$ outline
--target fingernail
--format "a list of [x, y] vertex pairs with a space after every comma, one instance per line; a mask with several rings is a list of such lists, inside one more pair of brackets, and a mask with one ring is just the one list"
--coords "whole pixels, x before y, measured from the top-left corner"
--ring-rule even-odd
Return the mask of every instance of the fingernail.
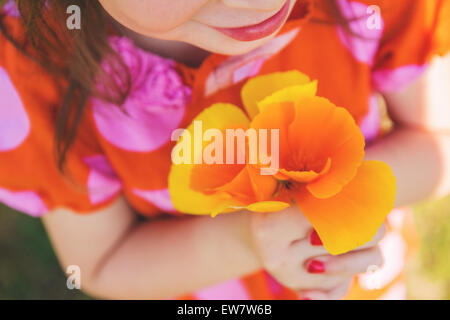
[[310, 244], [314, 246], [322, 246], [323, 244], [320, 238], [315, 230], [310, 234]]
[[325, 271], [325, 265], [322, 261], [316, 260], [310, 260], [307, 264], [306, 268], [309, 273], [314, 273], [312, 274], [319, 273], [324, 273]]

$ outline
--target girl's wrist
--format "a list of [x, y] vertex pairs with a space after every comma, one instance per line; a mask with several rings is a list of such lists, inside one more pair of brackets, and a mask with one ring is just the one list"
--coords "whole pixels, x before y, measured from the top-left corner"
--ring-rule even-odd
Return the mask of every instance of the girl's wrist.
[[[237, 274], [241, 276], [255, 272], [263, 268], [252, 240], [251, 225], [251, 218], [249, 212], [244, 211], [240, 212], [220, 215], [214, 218], [206, 217], [201, 217], [198, 221], [198, 233], [202, 239], [207, 241], [212, 240], [207, 246], [212, 246], [208, 252], [212, 252], [216, 257], [217, 261], [229, 261], [228, 266], [230, 273]], [[206, 258], [210, 259], [213, 257], [209, 256]]]
[[260, 255], [254, 240], [254, 232], [252, 224], [252, 215], [258, 214], [256, 213], [245, 211], [236, 214], [237, 223], [240, 223], [242, 226], [242, 241], [243, 245], [247, 248], [248, 252], [248, 257], [250, 265], [253, 265], [253, 271], [257, 271], [264, 268]]
[[224, 222], [230, 226], [228, 228], [232, 229], [237, 241], [236, 245], [240, 247], [239, 254], [233, 254], [233, 260], [240, 259], [243, 263], [242, 265], [246, 267], [248, 270], [247, 274], [261, 270], [263, 267], [262, 263], [259, 257], [258, 251], [254, 245], [252, 225], [252, 214], [257, 214], [246, 211], [241, 212], [233, 213], [222, 216], [229, 221]]

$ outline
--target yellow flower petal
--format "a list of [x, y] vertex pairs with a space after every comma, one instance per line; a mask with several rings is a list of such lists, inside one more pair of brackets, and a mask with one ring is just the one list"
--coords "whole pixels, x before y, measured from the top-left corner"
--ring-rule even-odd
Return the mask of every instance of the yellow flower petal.
[[219, 215], [221, 214], [225, 214], [234, 212], [239, 211], [245, 209], [245, 206], [236, 205], [238, 204], [234, 203], [234, 204], [230, 202], [226, 202], [222, 204], [214, 209], [210, 214], [212, 218], [214, 218]]
[[213, 214], [216, 212], [221, 212], [229, 207], [243, 205], [238, 202], [231, 199], [225, 199], [222, 194], [218, 194], [206, 195], [201, 192], [196, 192], [189, 187], [190, 183], [191, 173], [193, 165], [186, 165], [182, 164], [180, 165], [173, 165], [169, 177], [169, 188], [171, 199], [175, 209], [180, 212], [197, 215], [208, 215]]
[[269, 212], [277, 212], [285, 209], [289, 207], [290, 205], [289, 203], [276, 201], [265, 201], [261, 202], [258, 202], [250, 205], [245, 208], [248, 210], [254, 212], [268, 213]]
[[[248, 127], [250, 122], [250, 121], [246, 114], [238, 107], [234, 105], [225, 103], [217, 103], [206, 109], [201, 112], [193, 121], [201, 121], [203, 124], [203, 130], [213, 129], [224, 130], [231, 127]], [[193, 125], [190, 125], [187, 129], [193, 133]]]
[[360, 167], [354, 179], [342, 189], [340, 193], [328, 199], [317, 199], [306, 189], [294, 195], [297, 205], [314, 227], [328, 252], [334, 255], [342, 254], [355, 249], [370, 241], [374, 236], [384, 221], [387, 215], [393, 210], [395, 199], [396, 182], [392, 171], [388, 165], [379, 161], [365, 161]]
[[288, 87], [307, 84], [311, 82], [309, 77], [295, 70], [293, 71], [274, 73], [253, 78], [246, 83], [243, 88], [241, 94], [242, 100], [245, 108], [250, 117], [253, 118], [259, 113], [258, 105], [257, 104], [265, 98], [282, 89]]
[[193, 160], [198, 158], [201, 154], [203, 148], [194, 149], [194, 142], [195, 138], [194, 131], [194, 125], [196, 121], [200, 121], [202, 125], [203, 133], [209, 129], [214, 129], [223, 130], [230, 127], [244, 127], [249, 126], [249, 120], [243, 111], [239, 108], [233, 105], [227, 104], [216, 104], [202, 111], [195, 119], [193, 123], [186, 129], [182, 139], [179, 140], [174, 150], [182, 143], [185, 138], [191, 141], [184, 141], [189, 148], [183, 149], [183, 152], [190, 152], [190, 162], [178, 164], [173, 163], [169, 177], [169, 188], [171, 199], [176, 210], [186, 213], [204, 215], [208, 215], [214, 212], [221, 211], [228, 207], [242, 205], [236, 200], [224, 198], [223, 194], [204, 195], [204, 193], [195, 191], [190, 187], [191, 177], [191, 173], [194, 167]]
[[288, 87], [280, 90], [267, 97], [258, 103], [258, 108], [260, 112], [268, 106], [281, 103], [290, 101], [295, 102], [300, 100], [306, 97], [313, 97], [316, 95], [318, 82], [315, 79], [315, 81], [302, 85], [297, 85]]

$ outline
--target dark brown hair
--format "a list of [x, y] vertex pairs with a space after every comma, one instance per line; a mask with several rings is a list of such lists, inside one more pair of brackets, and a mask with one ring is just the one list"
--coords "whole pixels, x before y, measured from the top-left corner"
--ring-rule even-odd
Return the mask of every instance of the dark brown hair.
[[[55, 152], [59, 168], [63, 172], [66, 155], [77, 134], [77, 128], [82, 118], [88, 97], [93, 95], [120, 106], [126, 97], [130, 86], [130, 76], [125, 66], [109, 45], [107, 37], [111, 27], [105, 14], [98, 0], [16, 0], [27, 35], [27, 39], [35, 49], [33, 55], [26, 51], [23, 47], [10, 37], [0, 17], [0, 31], [24, 53], [41, 65], [56, 77], [62, 79], [64, 93], [55, 125]], [[69, 30], [66, 26], [67, 8], [72, 5], [76, 5], [80, 7], [82, 14], [82, 28], [78, 30]], [[329, 23], [345, 23], [334, 0], [323, 0], [329, 5], [330, 15], [337, 18]], [[102, 63], [108, 55], [109, 70], [116, 71], [114, 77], [108, 76], [102, 67]], [[100, 77], [103, 89], [99, 90], [95, 85]], [[0, 0], [0, 6], [4, 1]]]

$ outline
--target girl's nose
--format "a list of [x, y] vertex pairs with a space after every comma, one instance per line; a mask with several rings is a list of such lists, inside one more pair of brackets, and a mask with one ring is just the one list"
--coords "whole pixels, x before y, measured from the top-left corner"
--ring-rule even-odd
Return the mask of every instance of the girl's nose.
[[222, 1], [226, 6], [234, 8], [247, 9], [251, 9], [265, 11], [273, 11], [278, 9], [282, 7], [287, 0], [222, 0]]

